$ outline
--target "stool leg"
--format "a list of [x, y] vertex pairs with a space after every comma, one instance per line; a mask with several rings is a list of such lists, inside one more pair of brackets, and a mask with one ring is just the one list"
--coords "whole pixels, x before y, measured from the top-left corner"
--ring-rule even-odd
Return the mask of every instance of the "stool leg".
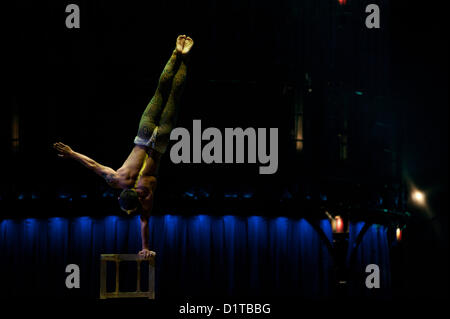
[[141, 270], [140, 268], [141, 262], [140, 260], [139, 260], [137, 260], [137, 287], [136, 291], [139, 292], [141, 291], [140, 288]]
[[154, 261], [149, 261], [149, 283], [148, 285], [149, 299], [153, 299], [155, 298], [154, 295], [155, 294], [154, 290], [155, 266]]
[[116, 260], [116, 278], [115, 276], [116, 282], [115, 293], [118, 294], [119, 292], [119, 262], [120, 261]]
[[100, 277], [100, 299], [106, 299], [106, 261], [102, 260], [101, 262]]

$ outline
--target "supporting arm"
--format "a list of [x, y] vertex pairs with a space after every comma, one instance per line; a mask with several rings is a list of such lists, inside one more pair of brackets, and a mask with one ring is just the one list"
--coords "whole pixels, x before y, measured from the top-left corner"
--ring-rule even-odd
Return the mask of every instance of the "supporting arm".
[[145, 214], [144, 214], [140, 216], [141, 227], [141, 231], [142, 249], [139, 253], [139, 255], [145, 257], [145, 258], [156, 255], [154, 251], [149, 250], [149, 216]]
[[145, 250], [149, 250], [149, 223], [148, 225], [149, 218], [146, 216], [141, 215], [140, 219], [141, 223], [141, 234], [142, 246], [142, 250], [147, 249]]

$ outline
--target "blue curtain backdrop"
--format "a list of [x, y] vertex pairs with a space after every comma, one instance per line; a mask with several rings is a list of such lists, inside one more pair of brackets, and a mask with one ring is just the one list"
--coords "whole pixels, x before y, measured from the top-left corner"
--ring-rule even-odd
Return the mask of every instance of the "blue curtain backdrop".
[[[203, 215], [185, 217], [169, 215], [150, 217], [150, 245], [157, 252], [156, 291], [158, 299], [170, 296], [227, 295], [286, 295], [324, 297], [331, 295], [332, 260], [326, 247], [316, 232], [305, 219], [228, 216], [214, 217]], [[8, 296], [36, 295], [41, 296], [86, 296], [97, 299], [99, 291], [99, 254], [104, 253], [136, 253], [140, 247], [139, 217], [125, 217], [109, 216], [102, 218], [87, 217], [11, 220], [2, 220], [0, 231], [0, 276], [1, 294]], [[69, 290], [65, 286], [65, 266], [72, 263], [79, 265], [81, 274], [81, 288]], [[325, 219], [320, 224], [326, 235], [331, 239], [331, 226]]]
[[[391, 277], [390, 254], [390, 246], [388, 238], [388, 227], [376, 224], [372, 225], [368, 228], [356, 250], [353, 260], [350, 257], [356, 243], [356, 238], [364, 226], [365, 222], [356, 222], [349, 225], [349, 245], [347, 262], [349, 271], [348, 292], [349, 296], [357, 296], [383, 298], [387, 298], [391, 297]], [[378, 265], [380, 272], [380, 289], [367, 289], [365, 282], [369, 273], [366, 273], [366, 266], [370, 264], [374, 264]]]
[[[274, 218], [255, 216], [248, 217], [199, 215], [186, 217], [170, 215], [150, 217], [150, 246], [157, 252], [156, 285], [157, 298], [176, 296], [234, 296], [245, 295], [326, 297], [333, 294], [333, 262], [328, 250], [315, 230], [305, 219], [295, 219], [282, 217]], [[127, 217], [110, 216], [102, 218], [89, 217], [9, 220], [0, 220], [0, 293], [5, 296], [54, 296], [63, 297], [84, 296], [97, 299], [99, 291], [99, 254], [104, 253], [136, 253], [140, 248], [140, 236], [139, 217]], [[361, 269], [366, 263], [378, 263], [382, 269], [389, 266], [387, 241], [384, 228], [372, 226], [360, 246], [355, 267]], [[68, 290], [65, 286], [65, 266], [72, 263], [79, 265], [81, 273], [81, 288]], [[332, 234], [330, 223], [324, 219], [319, 224], [330, 241]], [[350, 228], [350, 246], [363, 224], [352, 224]], [[362, 278], [354, 278], [352, 292], [359, 292]], [[382, 272], [382, 283], [389, 281], [389, 272]]]

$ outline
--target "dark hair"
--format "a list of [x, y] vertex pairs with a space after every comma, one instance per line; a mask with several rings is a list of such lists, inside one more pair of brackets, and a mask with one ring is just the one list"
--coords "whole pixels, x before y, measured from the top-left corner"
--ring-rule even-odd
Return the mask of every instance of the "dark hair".
[[137, 209], [140, 205], [137, 192], [133, 189], [124, 189], [121, 193], [119, 197], [119, 204], [122, 210], [126, 211], [128, 213]]

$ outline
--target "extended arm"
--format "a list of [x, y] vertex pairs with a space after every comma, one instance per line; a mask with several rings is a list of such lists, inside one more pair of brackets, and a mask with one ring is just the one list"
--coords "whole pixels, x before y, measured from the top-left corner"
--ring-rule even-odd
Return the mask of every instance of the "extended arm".
[[58, 152], [58, 156], [64, 158], [70, 158], [75, 160], [79, 162], [86, 167], [93, 171], [97, 174], [104, 178], [107, 183], [112, 187], [117, 188], [118, 186], [118, 180], [116, 171], [109, 167], [104, 166], [98, 163], [94, 160], [80, 153], [74, 151], [68, 146], [60, 142], [56, 142], [53, 146]]

